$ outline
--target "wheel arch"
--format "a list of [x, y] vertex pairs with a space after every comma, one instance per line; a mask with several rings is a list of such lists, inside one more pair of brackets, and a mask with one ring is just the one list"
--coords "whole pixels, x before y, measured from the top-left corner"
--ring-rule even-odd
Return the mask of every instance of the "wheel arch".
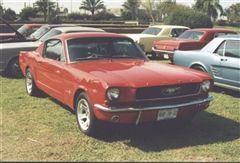
[[188, 67], [192, 68], [196, 66], [198, 66], [203, 67], [206, 72], [208, 72], [208, 69], [207, 68], [203, 63], [199, 62], [194, 62]]
[[11, 62], [16, 59], [19, 59], [19, 57], [20, 56], [16, 55], [14, 56], [13, 56], [9, 59], [8, 59], [5, 70], [9, 67]]
[[75, 92], [73, 97], [73, 101], [72, 106], [73, 110], [75, 110], [76, 101], [79, 94], [83, 93], [87, 93], [85, 92], [87, 91], [82, 88], [78, 88]]

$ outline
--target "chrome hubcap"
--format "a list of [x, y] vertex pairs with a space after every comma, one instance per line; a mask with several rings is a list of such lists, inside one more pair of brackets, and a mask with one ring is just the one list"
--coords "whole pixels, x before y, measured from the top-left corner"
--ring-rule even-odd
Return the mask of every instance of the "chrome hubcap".
[[89, 128], [90, 122], [90, 109], [88, 103], [85, 99], [81, 99], [78, 103], [77, 108], [77, 116], [79, 124], [82, 129], [83, 130], [87, 130]]
[[32, 81], [32, 77], [30, 72], [28, 71], [26, 75], [26, 86], [28, 94], [30, 94], [32, 91], [32, 85], [33, 85]]

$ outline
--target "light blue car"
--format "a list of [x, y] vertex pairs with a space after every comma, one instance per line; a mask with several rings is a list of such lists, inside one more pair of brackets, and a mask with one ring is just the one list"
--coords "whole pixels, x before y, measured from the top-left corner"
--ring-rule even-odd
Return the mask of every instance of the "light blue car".
[[195, 69], [207, 72], [213, 77], [215, 86], [218, 86], [234, 90], [240, 91], [240, 35], [236, 35], [231, 37], [226, 37], [216, 38], [210, 42], [204, 47], [200, 50], [196, 51], [175, 51], [173, 61], [174, 64]]

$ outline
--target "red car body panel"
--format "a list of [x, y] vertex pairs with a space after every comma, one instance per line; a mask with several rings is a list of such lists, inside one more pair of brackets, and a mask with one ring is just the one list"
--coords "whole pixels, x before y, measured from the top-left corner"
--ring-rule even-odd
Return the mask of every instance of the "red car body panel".
[[215, 37], [216, 37], [216, 34], [221, 33], [237, 34], [236, 33], [236, 32], [227, 29], [209, 28], [204, 28], [200, 29], [191, 29], [186, 31], [193, 31], [202, 32], [204, 33], [202, 37], [198, 40], [188, 39], [183, 39], [179, 38], [168, 40], [163, 40], [155, 41], [153, 47], [153, 51], [157, 53], [164, 53], [169, 54], [169, 57], [172, 58], [172, 55], [175, 50], [197, 50], [202, 48], [210, 41]]
[[[35, 82], [38, 88], [65, 104], [74, 110], [74, 100], [79, 90], [80, 91], [84, 91], [88, 96], [96, 118], [105, 121], [112, 121], [113, 116], [119, 116], [118, 123], [135, 123], [140, 111], [132, 111], [110, 112], [99, 109], [96, 104], [105, 107], [127, 107], [137, 105], [137, 106], [144, 105], [148, 103], [156, 102], [156, 99], [136, 100], [136, 92], [138, 88], [158, 86], [171, 86], [188, 83], [200, 83], [206, 80], [212, 81], [211, 77], [206, 73], [172, 65], [162, 64], [141, 59], [121, 59], [84, 61], [72, 63], [67, 59], [66, 63], [44, 58], [42, 56], [44, 46], [43, 44], [33, 52], [21, 52], [19, 59], [21, 70], [25, 76], [26, 68], [30, 68]], [[84, 38], [99, 37], [103, 38], [107, 37], [116, 38], [127, 38], [124, 36], [115, 34], [99, 33], [83, 33], [79, 34], [69, 34], [56, 37], [64, 42], [64, 47], [65, 57], [68, 58], [67, 47], [66, 40], [77, 38]], [[182, 118], [190, 116], [195, 113], [208, 107], [208, 102], [204, 102], [201, 104], [185, 107], [181, 107], [177, 115], [178, 118]], [[119, 99], [114, 102], [109, 102], [106, 98], [106, 89], [116, 87], [120, 89], [121, 94]], [[141, 115], [140, 122], [155, 121], [159, 110], [144, 110]], [[200, 90], [196, 96], [205, 96], [205, 94]], [[158, 99], [157, 101], [163, 101], [168, 99]], [[184, 99], [190, 98], [188, 95]]]

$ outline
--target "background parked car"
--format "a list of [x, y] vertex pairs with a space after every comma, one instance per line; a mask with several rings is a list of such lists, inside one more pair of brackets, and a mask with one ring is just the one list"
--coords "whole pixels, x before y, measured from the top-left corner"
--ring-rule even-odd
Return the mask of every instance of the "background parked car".
[[151, 26], [143, 31], [142, 33], [138, 34], [127, 34], [127, 36], [131, 38], [143, 48], [146, 54], [151, 54], [152, 56], [152, 52], [153, 42], [157, 40], [168, 39], [173, 37], [177, 37], [184, 32], [184, 31], [189, 29], [188, 27], [182, 26], [164, 25], [153, 25], [155, 26]]
[[19, 60], [18, 58], [20, 51], [31, 51], [36, 49], [42, 42], [51, 37], [54, 36], [65, 33], [80, 32], [104, 32], [104, 30], [96, 28], [92, 28], [75, 26], [76, 27], [70, 26], [72, 27], [59, 27], [53, 28], [51, 29], [42, 36], [39, 40], [32, 42], [27, 42], [7, 43], [3, 43], [2, 47], [0, 43], [0, 71], [5, 71], [9, 76], [16, 77], [20, 77], [23, 75], [22, 74], [19, 67]]
[[26, 90], [29, 95], [36, 95], [40, 89], [73, 109], [76, 113], [77, 120], [80, 130], [86, 134], [94, 134], [98, 120], [117, 123], [135, 124], [158, 121], [169, 119], [189, 120], [198, 112], [206, 109], [213, 98], [208, 93], [212, 85], [212, 78], [206, 73], [205, 73], [167, 64], [161, 64], [149, 61], [143, 52], [132, 40], [125, 36], [121, 35], [105, 33], [78, 33], [74, 34], [67, 34], [55, 37], [47, 40], [34, 52], [21, 52], [19, 57], [21, 69], [26, 78]]
[[153, 51], [159, 56], [166, 59], [170, 59], [172, 61], [174, 51], [177, 50], [197, 50], [202, 48], [203, 47], [210, 41], [214, 38], [222, 35], [231, 34], [237, 34], [237, 33], [231, 30], [226, 29], [210, 28], [204, 28], [200, 29], [192, 29], [188, 30], [181, 34], [178, 38], [170, 40], [164, 40], [156, 41], [154, 42]]
[[237, 36], [216, 38], [199, 51], [177, 51], [174, 53], [173, 62], [174, 64], [184, 66], [203, 71], [207, 72], [213, 77], [215, 85], [231, 89], [240, 91], [240, 35], [235, 35]]
[[0, 21], [5, 25], [6, 25], [6, 28], [8, 28], [8, 32], [4, 32], [4, 29], [0, 30], [0, 42], [11, 42], [26, 41], [26, 38], [30, 36], [30, 34], [31, 34], [41, 27], [44, 24], [25, 24], [21, 26], [18, 30], [14, 29], [10, 24], [0, 17]]

